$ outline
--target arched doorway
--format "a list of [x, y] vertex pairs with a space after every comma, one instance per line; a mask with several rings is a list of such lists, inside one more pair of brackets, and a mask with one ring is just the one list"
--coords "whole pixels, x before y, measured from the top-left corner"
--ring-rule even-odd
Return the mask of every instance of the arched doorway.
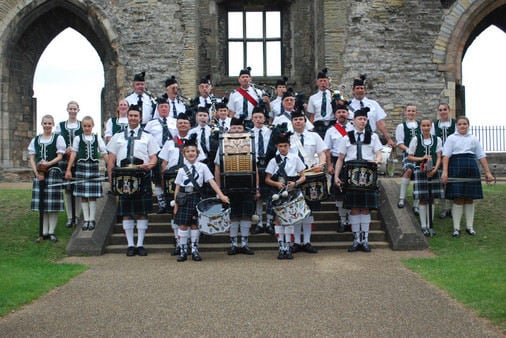
[[438, 65], [438, 70], [444, 73], [446, 84], [446, 89], [441, 94], [442, 100], [448, 101], [452, 107], [452, 111], [454, 115], [465, 115], [465, 89], [462, 84], [462, 61], [465, 53], [476, 37], [488, 27], [494, 25], [506, 32], [506, 0], [487, 0], [472, 2], [462, 0], [458, 0], [453, 2], [448, 11], [444, 17], [439, 34], [434, 44], [433, 57], [434, 62]]
[[96, 50], [104, 66], [105, 85], [102, 95], [102, 111], [113, 111], [117, 100], [117, 90], [118, 54], [116, 48], [115, 34], [111, 29], [112, 25], [108, 24], [108, 20], [98, 9], [79, 1], [41, 1], [34, 1], [20, 9], [4, 31], [0, 48], [1, 61], [0, 70], [2, 90], [2, 99], [0, 103], [0, 108], [2, 123], [0, 129], [0, 138], [3, 144], [0, 160], [3, 168], [20, 167], [27, 167], [27, 157], [26, 148], [36, 129], [36, 102], [33, 98], [33, 91], [32, 87], [35, 69], [41, 55], [49, 43], [66, 28], [71, 27], [84, 36]]

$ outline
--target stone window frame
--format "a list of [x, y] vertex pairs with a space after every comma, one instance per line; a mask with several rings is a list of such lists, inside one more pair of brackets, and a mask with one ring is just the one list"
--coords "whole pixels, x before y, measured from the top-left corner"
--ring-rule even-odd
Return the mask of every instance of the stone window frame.
[[[231, 42], [238, 42], [242, 44], [243, 53], [243, 57], [241, 69], [243, 69], [250, 65], [247, 61], [248, 56], [247, 47], [248, 43], [255, 42], [259, 42], [263, 44], [262, 61], [263, 65], [262, 74], [256, 76], [265, 77], [279, 77], [283, 74], [267, 75], [268, 51], [267, 44], [270, 42], [279, 42], [279, 68], [281, 73], [282, 67], [282, 59], [283, 61], [282, 52], [283, 36], [282, 32], [283, 26], [282, 14], [281, 10], [266, 9], [258, 10], [243, 9], [241, 10], [227, 10], [227, 68], [227, 72], [228, 76], [234, 76], [234, 74], [230, 74], [228, 52], [228, 47]], [[246, 36], [247, 28], [247, 13], [262, 13], [262, 36], [253, 38]], [[242, 13], [242, 37], [230, 37], [229, 32], [228, 13]], [[279, 37], [268, 37], [267, 30], [267, 12], [275, 13], [279, 13]]]

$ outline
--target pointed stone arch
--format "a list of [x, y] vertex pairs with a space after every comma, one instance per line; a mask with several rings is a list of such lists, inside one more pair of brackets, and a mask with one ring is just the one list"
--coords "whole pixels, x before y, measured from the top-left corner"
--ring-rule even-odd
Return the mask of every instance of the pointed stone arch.
[[466, 0], [458, 0], [453, 3], [444, 16], [440, 30], [433, 49], [433, 60], [438, 66], [438, 70], [444, 73], [446, 82], [446, 88], [440, 96], [447, 99], [456, 115], [465, 114], [465, 94], [462, 85], [462, 60], [467, 49], [472, 43], [476, 37], [490, 25], [495, 25], [506, 32], [506, 0], [482, 0], [478, 1]]
[[33, 98], [33, 80], [36, 67], [41, 55], [50, 42], [60, 33], [68, 27], [73, 28], [85, 37], [96, 50], [102, 62], [104, 69], [105, 84], [102, 93], [102, 112], [109, 111], [114, 111], [117, 100], [118, 82], [125, 72], [120, 65], [119, 59], [117, 36], [112, 26], [107, 18], [100, 10], [89, 3], [75, 0], [66, 1], [54, 0], [36, 0], [24, 5], [13, 6], [7, 13], [0, 13], [0, 24], [3, 34], [0, 38], [0, 81], [1, 87], [0, 114], [1, 123], [0, 130], [0, 138], [3, 145], [0, 160], [3, 168], [22, 167], [28, 165], [26, 148], [36, 129], [36, 102]]

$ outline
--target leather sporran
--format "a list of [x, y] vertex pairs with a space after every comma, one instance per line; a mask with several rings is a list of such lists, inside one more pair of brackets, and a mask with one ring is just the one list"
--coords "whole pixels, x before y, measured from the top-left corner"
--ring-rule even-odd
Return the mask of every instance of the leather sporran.
[[176, 196], [176, 203], [179, 205], [177, 206], [182, 206], [186, 204], [186, 193], [182, 192], [178, 192]]

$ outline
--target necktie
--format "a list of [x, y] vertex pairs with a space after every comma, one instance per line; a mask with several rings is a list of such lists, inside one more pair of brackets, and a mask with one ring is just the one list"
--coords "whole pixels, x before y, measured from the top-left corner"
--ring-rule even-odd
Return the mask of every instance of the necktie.
[[139, 108], [139, 110], [142, 114], [143, 103], [142, 99], [142, 95], [138, 95], [138, 100], [137, 104]]
[[174, 118], [177, 118], [177, 114], [178, 115], [175, 103], [175, 100], [172, 100], [172, 106], [173, 114]]
[[361, 135], [363, 134], [362, 132], [358, 132], [357, 134], [357, 138], [356, 142], [357, 146], [357, 160], [362, 160], [362, 144]]
[[162, 129], [163, 129], [162, 138], [162, 144], [164, 144], [168, 138], [169, 136], [169, 131], [167, 125], [167, 120], [165, 117], [161, 120], [163, 120]]
[[264, 141], [262, 133], [262, 129], [259, 129], [258, 136], [258, 157], [263, 157], [264, 155]]
[[196, 171], [195, 165], [192, 165], [192, 177], [193, 177], [195, 181], [197, 181], [199, 177], [198, 173]]
[[300, 141], [303, 146], [304, 144], [304, 135], [302, 134], [300, 134]]
[[364, 108], [364, 104], [362, 100], [360, 100], [360, 109]]
[[326, 91], [323, 91], [322, 94], [321, 112], [321, 116], [324, 117], [325, 117], [327, 112], [326, 113], [327, 105], [327, 98]]
[[200, 142], [202, 149], [206, 155], [208, 152], [206, 142], [205, 127], [202, 127], [201, 132], [201, 137]]
[[244, 96], [243, 98], [243, 107], [241, 115], [240, 115], [242, 119], [245, 119], [248, 115], [248, 102], [246, 98]]
[[[305, 161], [303, 156], [300, 150], [298, 151], [298, 155], [304, 164], [305, 164]], [[304, 143], [304, 138], [303, 134], [300, 134], [300, 141], [303, 147]]]
[[278, 116], [281, 116], [284, 110], [283, 107], [282, 101], [281, 100], [280, 107], [280, 108]]
[[127, 158], [130, 159], [130, 164], [133, 164], [133, 149], [134, 143], [133, 145], [134, 139], [134, 130], [130, 130], [130, 135], [128, 139], [127, 148]]

